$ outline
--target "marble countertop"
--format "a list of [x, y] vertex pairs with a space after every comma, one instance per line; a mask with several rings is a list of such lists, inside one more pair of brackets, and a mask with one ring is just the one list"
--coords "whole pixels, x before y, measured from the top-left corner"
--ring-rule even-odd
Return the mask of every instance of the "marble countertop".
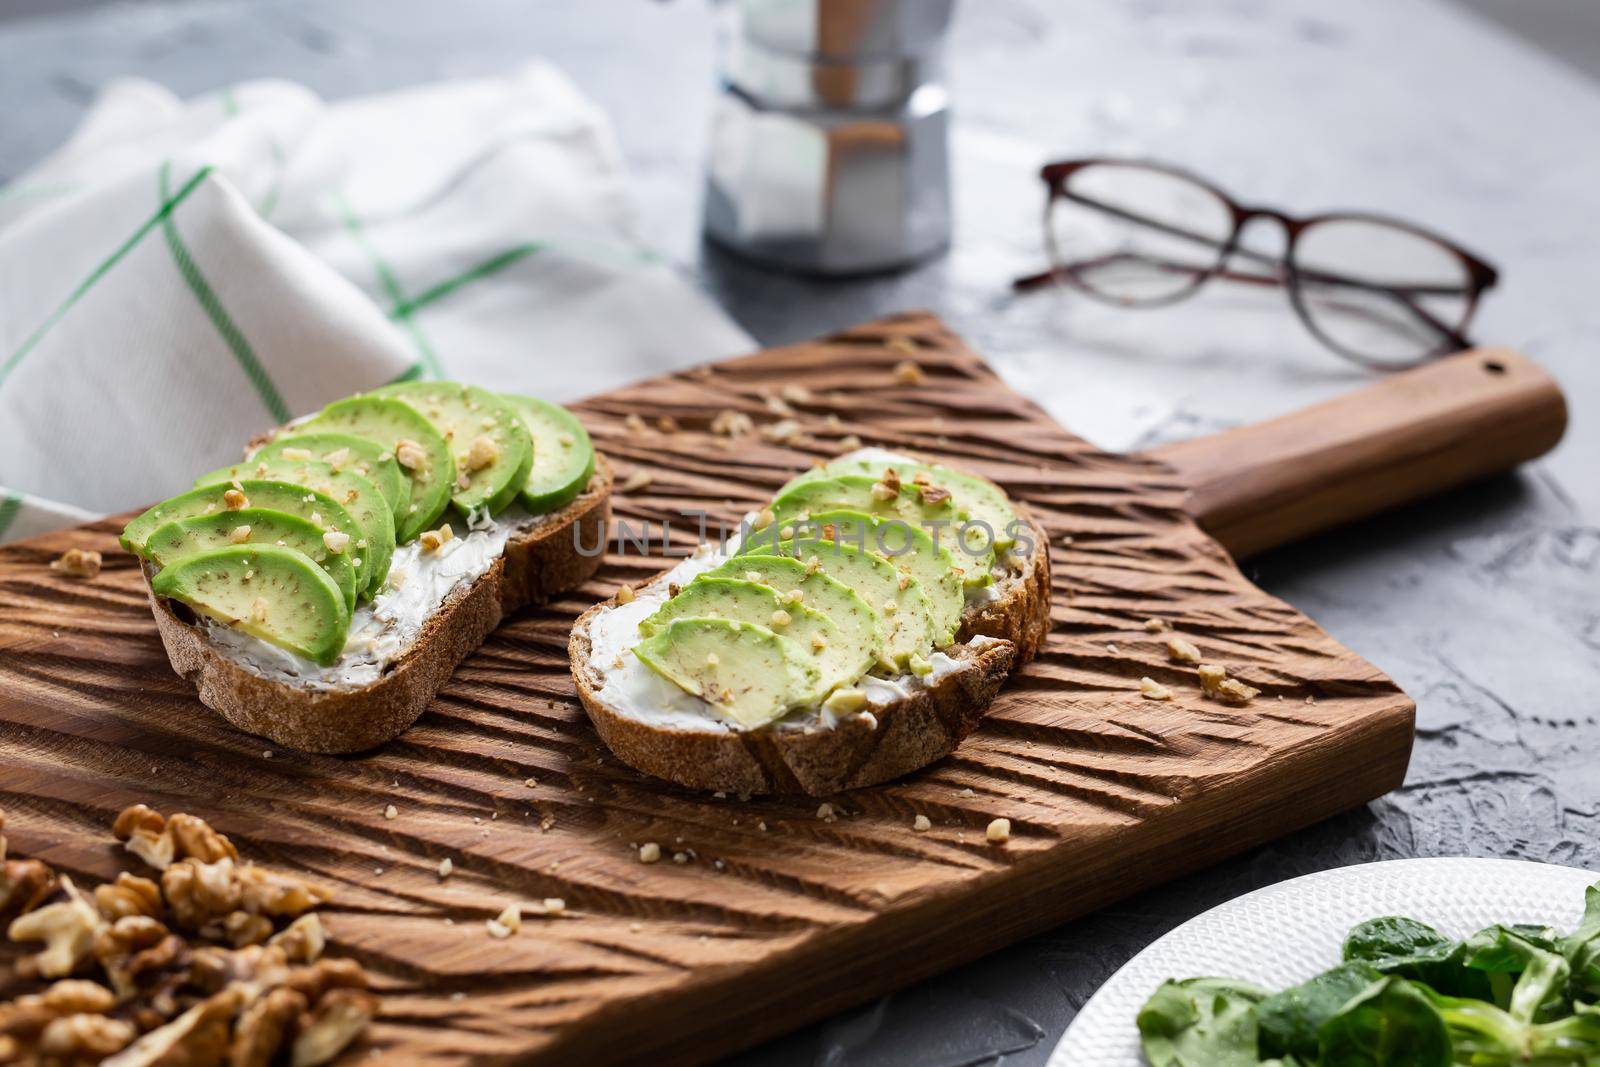
[[1440, 0], [1144, 0], [1122, 3], [968, 0], [951, 35], [956, 230], [951, 255], [903, 275], [859, 282], [808, 282], [763, 272], [702, 246], [697, 219], [712, 64], [710, 13], [703, 3], [362, 0], [335, 5], [306, 0], [97, 6], [0, 24], [0, 179], [15, 173], [62, 140], [100, 84], [119, 74], [142, 74], [188, 94], [254, 76], [290, 77], [331, 98], [440, 78], [501, 72], [535, 54], [553, 59], [614, 117], [647, 239], [680, 261], [763, 344], [796, 340], [907, 307], [932, 307], [1065, 424], [1108, 447], [1130, 449], [1268, 417], [1372, 380], [1319, 348], [1280, 301], [1219, 286], [1166, 311], [1122, 311], [1048, 293], [1012, 298], [1006, 282], [1041, 263], [1042, 161], [1087, 153], [1135, 154], [1181, 162], [1249, 200], [1301, 212], [1351, 206], [1409, 216], [1457, 238], [1501, 266], [1502, 283], [1482, 307], [1477, 336], [1520, 348], [1557, 374], [1571, 401], [1572, 427], [1559, 450], [1525, 470], [1252, 560], [1246, 571], [1389, 673], [1419, 702], [1418, 739], [1406, 786], [1378, 802], [748, 1053], [739, 1064], [1041, 1064], [1082, 1002], [1126, 959], [1174, 925], [1241, 892], [1309, 871], [1378, 859], [1439, 854], [1512, 857], [1600, 868], [1600, 705], [1593, 696], [1600, 678], [1600, 224], [1600, 87]]

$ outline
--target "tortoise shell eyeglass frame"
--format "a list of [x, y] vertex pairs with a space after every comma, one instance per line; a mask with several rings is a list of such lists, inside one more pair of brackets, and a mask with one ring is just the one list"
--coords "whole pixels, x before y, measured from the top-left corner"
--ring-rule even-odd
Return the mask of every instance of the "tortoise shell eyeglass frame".
[[[1049, 163], [1040, 170], [1048, 189], [1044, 221], [1046, 241], [1052, 262], [1051, 269], [1014, 280], [1013, 289], [1021, 293], [1061, 282], [1099, 301], [1123, 307], [1158, 307], [1175, 303], [1191, 296], [1213, 278], [1248, 284], [1286, 288], [1292, 308], [1309, 332], [1331, 351], [1360, 364], [1378, 370], [1399, 370], [1472, 346], [1465, 332], [1484, 292], [1496, 284], [1499, 274], [1492, 265], [1443, 237], [1403, 220], [1373, 213], [1337, 212], [1298, 217], [1271, 208], [1243, 205], [1207, 181], [1175, 166], [1107, 156]], [[1319, 224], [1347, 221], [1388, 228], [1432, 244], [1455, 258], [1463, 269], [1461, 285], [1382, 283], [1300, 266], [1296, 254], [1303, 234]], [[1212, 195], [1231, 215], [1231, 230], [1222, 240], [1087, 197], [1069, 187], [1069, 180], [1078, 172], [1098, 166], [1144, 171], [1189, 183]], [[1304, 282], [1329, 284], [1386, 298], [1438, 337], [1432, 349], [1399, 361], [1354, 350], [1328, 334], [1307, 308], [1304, 286]], [[1158, 233], [1217, 250], [1210, 267], [1198, 267], [1126, 251], [1079, 262], [1069, 262], [1058, 245], [1051, 218], [1060, 201], [1067, 201]], [[1145, 266], [1192, 275], [1188, 283], [1174, 292], [1152, 297], [1124, 298], [1099, 291], [1080, 276], [1083, 271], [1131, 257]], [[1238, 240], [1248, 222], [1263, 218], [1278, 222], [1286, 233], [1285, 251], [1280, 257], [1241, 246]], [[1419, 302], [1425, 297], [1452, 297], [1464, 300], [1457, 322], [1443, 322]], [[1261, 269], [1257, 272], [1233, 269], [1229, 263], [1237, 257]]]

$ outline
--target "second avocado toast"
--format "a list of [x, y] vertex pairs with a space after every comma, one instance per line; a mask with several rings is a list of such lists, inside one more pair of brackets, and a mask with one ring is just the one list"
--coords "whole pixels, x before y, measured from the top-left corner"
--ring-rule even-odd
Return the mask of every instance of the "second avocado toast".
[[708, 546], [637, 590], [626, 587], [579, 618], [568, 649], [581, 702], [609, 748], [633, 767], [692, 788], [747, 794], [777, 792], [825, 795], [898, 777], [948, 754], [972, 731], [1010, 671], [1032, 659], [1049, 628], [1050, 567], [1045, 533], [998, 486], [979, 477], [905, 455], [866, 448], [792, 479], [728, 546]]
[[128, 524], [121, 543], [143, 559], [157, 625], [174, 669], [197, 686], [201, 700], [240, 728], [297, 749], [330, 753], [356, 752], [385, 742], [410, 726], [461, 661], [511, 612], [579, 585], [597, 570], [602, 555], [580, 553], [577, 544], [602, 544], [609, 511], [612, 470], [573, 415], [555, 404], [447, 382], [407, 382], [345, 399], [253, 443], [244, 461], [197, 478], [195, 489], [152, 507]]

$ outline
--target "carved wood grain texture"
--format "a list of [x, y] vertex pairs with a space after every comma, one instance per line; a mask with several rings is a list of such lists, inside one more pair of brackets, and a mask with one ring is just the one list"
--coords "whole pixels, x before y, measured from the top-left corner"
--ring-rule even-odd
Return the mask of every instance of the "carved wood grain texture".
[[[548, 606], [517, 615], [466, 663], [413, 730], [377, 752], [350, 759], [277, 751], [224, 725], [166, 665], [132, 559], [115, 547], [120, 521], [105, 521], [0, 549], [0, 799], [14, 850], [95, 880], [123, 863], [106, 830], [113, 812], [134, 801], [205, 815], [257, 860], [306, 872], [337, 891], [326, 916], [336, 945], [378, 974], [386, 1006], [359, 1061], [389, 1064], [702, 1062], [893, 989], [1374, 797], [1400, 784], [1410, 750], [1414, 705], [1386, 678], [1290, 607], [1253, 587], [1183, 511], [1183, 485], [1154, 461], [1102, 453], [1053, 423], [929, 315], [904, 315], [823, 339], [624, 388], [575, 407], [624, 480], [637, 469], [653, 480], [614, 501], [620, 519], [675, 522], [671, 542], [683, 551], [698, 538], [679, 510], [703, 508], [733, 521], [796, 472], [845, 449], [847, 437], [935, 454], [994, 478], [1031, 507], [1052, 536], [1055, 631], [1037, 660], [1009, 683], [979, 730], [952, 756], [908, 779], [835, 799], [848, 815], [819, 821], [814, 801], [700, 796], [639, 776], [606, 753], [575, 700], [564, 652], [571, 620], [621, 582], [647, 579], [666, 561], [612, 553], [595, 581]], [[1146, 619], [1163, 619], [1264, 694], [1242, 709], [1205, 699], [1190, 668], [1172, 664]], [[707, 431], [719, 411], [741, 410], [765, 427], [785, 419], [771, 400], [786, 383], [811, 390], [811, 402], [791, 402], [804, 435], [786, 444], [749, 436], [729, 445]], [[518, 937], [491, 941], [482, 925], [508, 902], [563, 897], [566, 915], [528, 921]], [[47, 564], [69, 546], [101, 549], [107, 569], [89, 583], [58, 579]], [[1150, 675], [1178, 693], [1170, 704], [1141, 699], [1138, 678]], [[652, 840], [689, 861], [640, 864], [636, 846]], [[1009, 846], [987, 845], [983, 829], [997, 815], [1013, 822]], [[892, 368], [910, 358], [926, 372], [921, 384], [902, 384]], [[448, 856], [456, 873], [442, 882], [435, 869]], [[918, 813], [934, 828], [912, 832]]]

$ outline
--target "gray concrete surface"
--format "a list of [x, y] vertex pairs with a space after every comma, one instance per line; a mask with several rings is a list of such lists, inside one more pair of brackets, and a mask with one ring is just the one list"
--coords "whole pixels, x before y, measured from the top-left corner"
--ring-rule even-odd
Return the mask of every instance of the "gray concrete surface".
[[649, 240], [679, 260], [763, 343], [797, 339], [905, 307], [933, 307], [1066, 424], [1111, 447], [1132, 447], [1266, 417], [1371, 380], [1321, 351], [1276, 299], [1217, 288], [1171, 310], [1131, 313], [1046, 294], [1013, 299], [1005, 282], [1041, 260], [1039, 162], [1098, 150], [1186, 162], [1249, 199], [1306, 211], [1349, 205], [1406, 214], [1456, 236], [1501, 265], [1504, 283], [1485, 303], [1478, 336], [1520, 347], [1556, 372], [1572, 400], [1573, 427], [1561, 450], [1527, 470], [1269, 555], [1246, 569], [1391, 674], [1420, 702], [1418, 742], [1406, 786], [1383, 800], [744, 1055], [738, 1064], [1038, 1065], [1096, 985], [1145, 944], [1185, 919], [1234, 895], [1302, 872], [1414, 854], [1503, 856], [1600, 868], [1600, 712], [1594, 700], [1600, 656], [1600, 307], [1595, 295], [1600, 227], [1600, 88], [1571, 67], [1440, 0], [1143, 0], [1139, 3], [986, 0], [964, 6], [954, 36], [956, 240], [951, 256], [904, 275], [845, 284], [798, 281], [754, 269], [702, 248], [695, 227], [712, 60], [707, 9], [699, 3], [371, 0], [334, 4], [304, 0], [115, 5], [0, 24], [0, 177], [15, 173], [63, 138], [98, 85], [119, 73], [150, 76], [186, 93], [261, 75], [299, 79], [329, 97], [504, 69], [535, 53], [560, 63], [614, 117]]

